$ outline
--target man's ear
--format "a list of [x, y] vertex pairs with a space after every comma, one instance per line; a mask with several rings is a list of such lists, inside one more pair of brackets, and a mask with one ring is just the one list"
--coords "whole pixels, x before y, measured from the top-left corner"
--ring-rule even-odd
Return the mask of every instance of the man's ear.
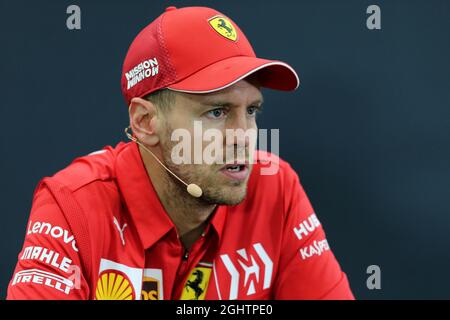
[[159, 143], [158, 126], [158, 122], [156, 106], [152, 102], [138, 97], [134, 97], [131, 101], [129, 108], [129, 113], [130, 125], [134, 134], [139, 141], [149, 146], [154, 146]]

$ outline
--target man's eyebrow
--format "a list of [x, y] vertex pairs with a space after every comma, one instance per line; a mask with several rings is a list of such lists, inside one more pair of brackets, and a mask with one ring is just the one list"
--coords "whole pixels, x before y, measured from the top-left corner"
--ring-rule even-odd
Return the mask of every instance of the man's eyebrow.
[[[202, 105], [209, 106], [221, 106], [226, 107], [233, 106], [233, 103], [223, 100], [212, 100], [208, 101], [205, 101], [201, 103]], [[249, 106], [260, 106], [264, 103], [264, 99], [262, 98], [254, 100], [251, 104], [250, 102]]]

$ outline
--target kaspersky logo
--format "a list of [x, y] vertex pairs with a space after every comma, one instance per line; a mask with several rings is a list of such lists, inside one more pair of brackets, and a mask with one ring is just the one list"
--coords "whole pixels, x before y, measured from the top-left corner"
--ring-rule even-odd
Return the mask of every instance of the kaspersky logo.
[[227, 253], [220, 256], [223, 263], [231, 277], [231, 281], [229, 295], [228, 299], [233, 300], [238, 298], [239, 288], [243, 287], [247, 296], [254, 295], [257, 291], [267, 289], [270, 287], [273, 270], [273, 263], [271, 259], [264, 248], [261, 243], [257, 243], [248, 249], [240, 249], [236, 251], [237, 255], [235, 255], [233, 260]]
[[222, 16], [214, 16], [208, 20], [209, 24], [213, 27], [214, 30], [224, 37], [230, 40], [235, 41], [237, 40], [237, 33], [235, 28], [231, 22], [230, 21], [230, 20]]

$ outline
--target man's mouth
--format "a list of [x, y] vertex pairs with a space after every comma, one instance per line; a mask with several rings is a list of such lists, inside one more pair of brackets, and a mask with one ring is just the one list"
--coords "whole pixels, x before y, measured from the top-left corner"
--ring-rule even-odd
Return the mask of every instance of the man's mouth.
[[229, 164], [222, 167], [221, 172], [228, 177], [234, 180], [238, 180], [242, 181], [245, 180], [249, 172], [248, 163], [242, 163], [240, 164]]
[[244, 169], [245, 165], [230, 165], [225, 168], [227, 171], [234, 172], [242, 171]]

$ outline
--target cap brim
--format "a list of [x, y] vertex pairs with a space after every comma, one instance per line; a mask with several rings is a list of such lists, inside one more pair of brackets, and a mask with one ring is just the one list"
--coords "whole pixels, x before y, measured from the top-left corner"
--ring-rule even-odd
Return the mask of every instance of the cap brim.
[[278, 90], [288, 91], [295, 90], [300, 84], [298, 75], [292, 67], [285, 63], [280, 61], [263, 59], [254, 57], [242, 56], [238, 56], [219, 61], [210, 65], [174, 84], [167, 86], [171, 90], [189, 93], [209, 93], [224, 89], [252, 74], [257, 73], [259, 81], [262, 87]]

